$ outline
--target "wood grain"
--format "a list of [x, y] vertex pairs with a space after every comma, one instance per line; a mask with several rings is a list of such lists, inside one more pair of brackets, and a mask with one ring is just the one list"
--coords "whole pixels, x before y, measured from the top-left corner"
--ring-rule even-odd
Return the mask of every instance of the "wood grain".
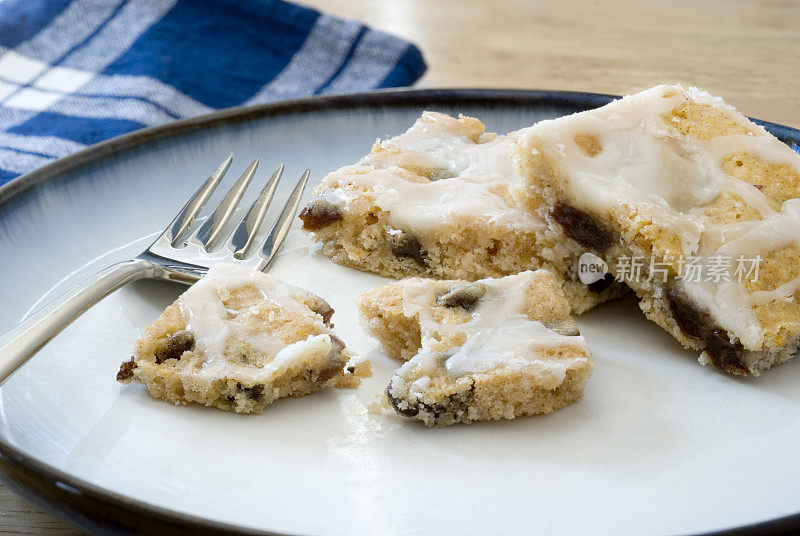
[[575, 90], [619, 94], [631, 93], [666, 81], [698, 86], [720, 96], [749, 116], [800, 127], [800, 3], [789, 0], [756, 0], [643, 2], [634, 0], [506, 0], [501, 2], [426, 0], [305, 0], [306, 4], [335, 14], [359, 19], [376, 28], [397, 34], [419, 44], [430, 67], [420, 83], [424, 87], [480, 87]]
[[62, 521], [48, 514], [42, 512], [37, 508], [16, 495], [0, 484], [0, 535], [14, 534], [41, 535], [75, 536], [84, 534]]
[[[430, 68], [419, 85], [423, 87], [470, 87], [559, 89], [621, 94], [630, 93], [663, 82], [679, 82], [700, 87], [724, 98], [747, 115], [800, 128], [800, 7], [800, 3], [790, 0], [673, 0], [669, 3], [632, 0], [507, 0], [500, 2], [473, 0], [304, 0], [306, 4], [334, 14], [361, 20], [373, 27], [400, 35], [420, 45]], [[0, 487], [0, 534], [81, 534]]]

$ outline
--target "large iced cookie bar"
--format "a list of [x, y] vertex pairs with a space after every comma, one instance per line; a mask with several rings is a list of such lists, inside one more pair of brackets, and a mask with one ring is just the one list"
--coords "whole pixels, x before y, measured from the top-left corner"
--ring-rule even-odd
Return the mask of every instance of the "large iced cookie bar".
[[124, 383], [135, 381], [145, 384], [152, 396], [177, 404], [199, 404], [242, 413], [261, 413], [265, 406], [280, 398], [302, 396], [332, 385], [357, 386], [360, 376], [369, 374], [368, 363], [356, 363], [342, 341], [332, 333], [330, 322], [333, 310], [323, 299], [299, 288], [285, 284], [263, 273], [249, 270], [234, 265], [222, 264], [211, 268], [206, 276], [190, 288], [162, 313], [137, 343], [135, 357], [121, 366], [117, 379]]
[[570, 315], [570, 308], [554, 275], [543, 269], [497, 279], [485, 279], [474, 282], [459, 280], [408, 279], [372, 290], [360, 299], [359, 306], [364, 327], [380, 341], [388, 355], [408, 360], [392, 377], [386, 392], [388, 400], [398, 413], [431, 426], [444, 426], [456, 423], [513, 418], [524, 415], [549, 413], [579, 400], [592, 369], [592, 362], [586, 345]]
[[542, 216], [608, 262], [613, 274], [636, 290], [646, 315], [673, 335], [685, 346], [702, 352], [699, 360], [734, 374], [755, 375], [796, 355], [800, 341], [800, 155], [719, 99], [698, 90], [662, 85], [593, 110], [538, 124], [528, 130], [520, 149], [532, 197], [544, 196]]
[[462, 116], [458, 119], [439, 113], [425, 112], [405, 134], [375, 144], [371, 152], [358, 163], [329, 174], [315, 191], [315, 197], [301, 213], [304, 228], [323, 244], [322, 251], [338, 263], [392, 277], [421, 276], [475, 280], [482, 277], [497, 277], [546, 266], [562, 277], [565, 292], [574, 310], [580, 312], [619, 293], [621, 287], [611, 283], [610, 278], [598, 281], [588, 286], [581, 283], [576, 272], [576, 245], [548, 227], [542, 218], [530, 209], [521, 189], [523, 179], [517, 174], [510, 152], [517, 139], [517, 133], [501, 136], [484, 132], [484, 125], [476, 119]]

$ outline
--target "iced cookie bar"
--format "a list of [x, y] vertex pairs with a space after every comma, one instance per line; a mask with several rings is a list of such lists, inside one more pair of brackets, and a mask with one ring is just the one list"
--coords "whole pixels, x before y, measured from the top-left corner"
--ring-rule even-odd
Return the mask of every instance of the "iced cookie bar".
[[473, 282], [458, 280], [407, 279], [369, 291], [359, 301], [362, 322], [367, 331], [378, 339], [388, 355], [408, 361], [393, 374], [386, 392], [387, 399], [398, 413], [433, 427], [484, 420], [510, 419], [524, 415], [549, 413], [579, 400], [592, 369], [592, 362], [586, 345], [570, 315], [570, 308], [555, 276], [544, 269], [496, 279], [484, 279]]
[[553, 230], [530, 206], [521, 189], [523, 179], [516, 173], [511, 151], [519, 134], [500, 135], [484, 132], [484, 126], [478, 119], [462, 116], [458, 119], [439, 113], [425, 112], [407, 132], [374, 145], [371, 152], [356, 165], [347, 166], [329, 174], [315, 191], [314, 198], [300, 214], [304, 229], [322, 243], [322, 252], [338, 263], [392, 277], [422, 276], [473, 280], [484, 277], [499, 277], [541, 267], [549, 268], [559, 275], [573, 310], [579, 313], [618, 294], [622, 286], [614, 285], [610, 277], [586, 285], [580, 282], [576, 270], [576, 260], [582, 248], [564, 238], [560, 230]]
[[191, 287], [163, 312], [137, 343], [135, 357], [121, 366], [116, 380], [126, 383], [136, 381], [144, 384], [152, 396], [177, 404], [199, 404], [242, 413], [261, 413], [266, 405], [280, 398], [302, 396], [332, 385], [357, 386], [362, 376], [369, 375], [369, 363], [357, 361], [332, 330], [331, 317], [334, 311], [322, 298], [262, 273], [229, 264], [211, 267], [206, 276]]
[[700, 361], [737, 375], [755, 375], [794, 356], [800, 346], [800, 155], [718, 98], [696, 89], [662, 85], [596, 109], [537, 124], [527, 131], [518, 149], [532, 197], [545, 199], [540, 215], [586, 248], [605, 259], [615, 277], [633, 287], [640, 299], [643, 312], [687, 347], [701, 352]]

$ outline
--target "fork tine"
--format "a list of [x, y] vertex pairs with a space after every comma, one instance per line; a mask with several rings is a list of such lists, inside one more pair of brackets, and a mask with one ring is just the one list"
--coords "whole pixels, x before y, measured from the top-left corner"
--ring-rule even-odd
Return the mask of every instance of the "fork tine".
[[227, 171], [233, 159], [233, 154], [230, 154], [217, 168], [184, 206], [167, 228], [164, 234], [172, 246], [175, 246], [178, 241], [182, 236], [196, 220], [197, 215], [203, 207], [208, 199], [213, 193], [220, 181]]
[[274, 196], [277, 184], [283, 174], [284, 164], [281, 163], [276, 169], [256, 200], [249, 209], [247, 214], [235, 231], [231, 240], [231, 245], [236, 259], [243, 259], [246, 255], [258, 233], [262, 230], [264, 218], [271, 202]]
[[310, 174], [310, 170], [306, 169], [291, 194], [277, 220], [269, 232], [262, 250], [262, 256], [267, 262], [262, 270], [267, 268], [279, 249], [294, 220], [300, 201]]
[[206, 220], [195, 235], [197, 240], [207, 251], [213, 249], [220, 238], [221, 233], [225, 225], [230, 219], [234, 212], [250, 181], [254, 175], [259, 163], [258, 159], [254, 159], [235, 184], [225, 196], [211, 215]]

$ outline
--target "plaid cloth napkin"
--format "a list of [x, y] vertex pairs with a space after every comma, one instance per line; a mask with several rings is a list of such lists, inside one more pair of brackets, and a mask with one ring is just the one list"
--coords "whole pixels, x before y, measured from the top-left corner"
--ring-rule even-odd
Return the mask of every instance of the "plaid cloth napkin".
[[0, 184], [64, 155], [125, 132], [223, 108], [318, 94], [347, 92], [412, 84], [427, 69], [418, 48], [396, 37], [280, 0], [0, 0]]

